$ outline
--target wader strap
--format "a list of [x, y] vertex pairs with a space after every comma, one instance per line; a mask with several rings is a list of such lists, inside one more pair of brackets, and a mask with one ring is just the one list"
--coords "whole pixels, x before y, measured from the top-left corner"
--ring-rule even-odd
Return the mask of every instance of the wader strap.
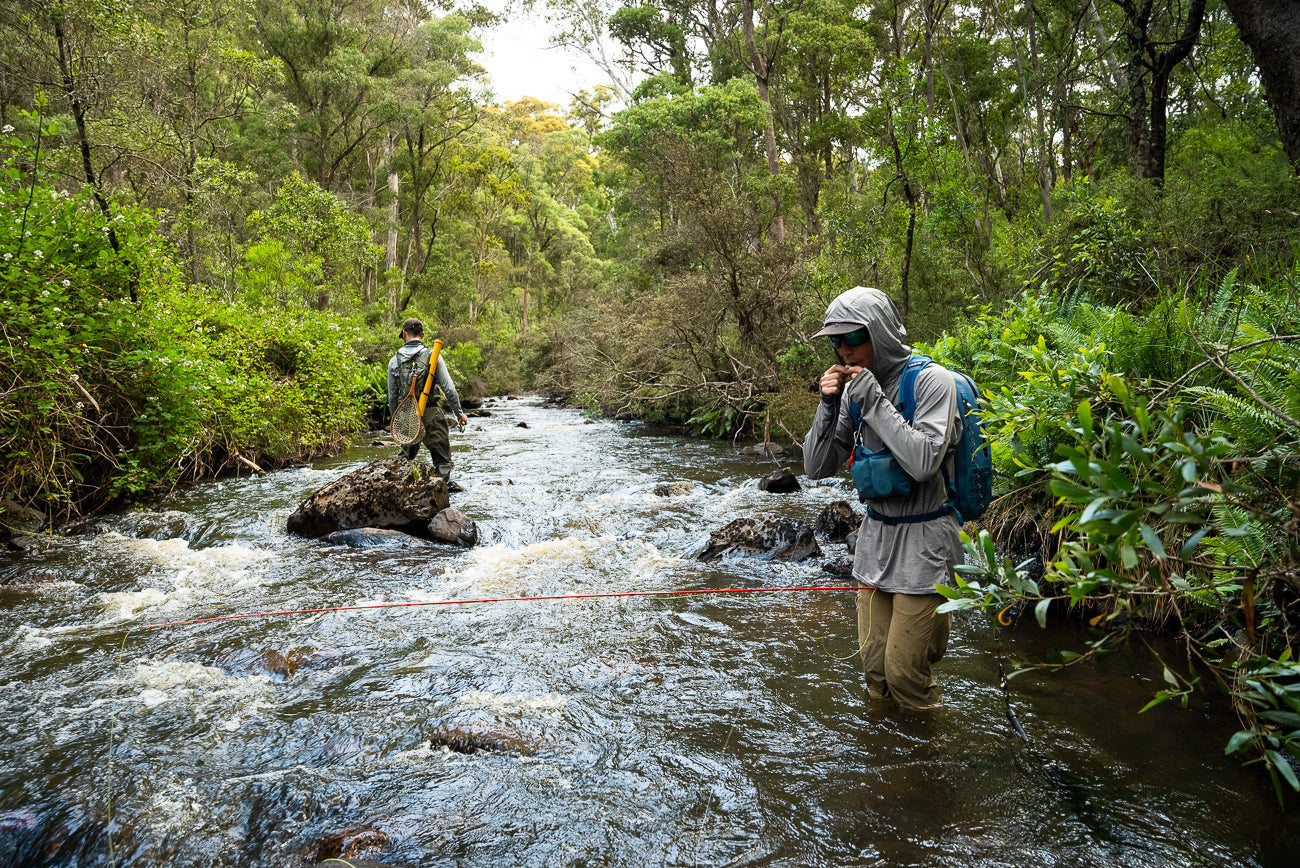
[[949, 503], [937, 510], [921, 514], [898, 516], [891, 516], [880, 513], [868, 506], [865, 514], [870, 518], [888, 525], [921, 523], [933, 520], [956, 511], [954, 505]]

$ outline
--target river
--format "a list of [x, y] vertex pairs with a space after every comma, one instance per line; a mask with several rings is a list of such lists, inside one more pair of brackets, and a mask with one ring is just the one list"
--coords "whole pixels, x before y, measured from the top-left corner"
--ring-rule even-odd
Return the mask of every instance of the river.
[[[477, 521], [483, 539], [476, 549], [354, 550], [287, 535], [285, 518], [314, 489], [395, 449], [362, 445], [314, 466], [196, 485], [100, 520], [100, 534], [54, 540], [46, 553], [1, 561], [0, 865], [304, 866], [335, 854], [346, 840], [360, 857], [398, 866], [1292, 866], [1300, 852], [1300, 821], [1279, 808], [1265, 773], [1222, 754], [1236, 723], [1216, 699], [1136, 713], [1160, 686], [1159, 668], [1138, 654], [1011, 680], [1010, 701], [1031, 742], [1012, 733], [997, 675], [998, 656], [1077, 646], [1081, 635], [1028, 622], [1007, 630], [982, 613], [958, 617], [948, 655], [937, 669], [947, 707], [922, 715], [864, 702], [850, 592], [608, 598], [375, 609], [245, 619], [141, 630], [158, 622], [266, 611], [472, 598], [839, 583], [812, 561], [798, 566], [737, 557], [707, 566], [692, 559], [713, 528], [763, 510], [812, 520], [827, 503], [850, 497], [844, 484], [769, 496], [754, 484], [773, 464], [714, 441], [671, 436], [525, 401], [497, 401], [452, 441], [461, 485], [452, 503]], [[690, 481], [691, 493], [656, 497], [656, 483]], [[826, 560], [844, 556], [843, 545], [824, 545]]]

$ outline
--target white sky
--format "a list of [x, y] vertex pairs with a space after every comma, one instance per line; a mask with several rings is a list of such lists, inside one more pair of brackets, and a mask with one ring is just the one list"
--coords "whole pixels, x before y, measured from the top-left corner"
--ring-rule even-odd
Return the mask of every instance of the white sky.
[[567, 110], [572, 94], [608, 81], [606, 77], [586, 56], [560, 49], [549, 48], [549, 26], [540, 13], [528, 14], [517, 12], [511, 14], [511, 20], [482, 37], [484, 52], [476, 59], [490, 74], [494, 95], [498, 102], [515, 101], [527, 95], [557, 104], [561, 110]]

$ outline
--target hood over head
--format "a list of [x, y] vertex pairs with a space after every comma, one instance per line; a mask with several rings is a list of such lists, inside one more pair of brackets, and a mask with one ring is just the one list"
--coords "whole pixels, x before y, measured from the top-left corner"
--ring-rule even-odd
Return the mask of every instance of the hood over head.
[[844, 334], [863, 326], [867, 327], [871, 335], [874, 352], [874, 374], [883, 386], [899, 378], [913, 350], [907, 342], [907, 333], [895, 305], [887, 295], [878, 289], [858, 286], [842, 293], [833, 300], [827, 309], [823, 328], [813, 336]]

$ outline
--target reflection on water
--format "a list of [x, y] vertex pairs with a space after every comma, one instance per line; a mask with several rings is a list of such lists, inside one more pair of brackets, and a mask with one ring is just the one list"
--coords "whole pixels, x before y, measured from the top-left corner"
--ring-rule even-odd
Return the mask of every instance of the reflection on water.
[[[1054, 675], [1013, 680], [1012, 700], [1033, 744], [1012, 736], [997, 679], [997, 658], [1077, 637], [998, 629], [982, 616], [960, 618], [940, 674], [948, 705], [937, 713], [911, 714], [866, 702], [855, 662], [852, 596], [846, 593], [616, 598], [380, 609], [227, 621], [139, 631], [142, 624], [250, 612], [504, 596], [826, 584], [821, 567], [738, 559], [702, 565], [692, 559], [713, 528], [761, 510], [810, 519], [848, 488], [810, 487], [795, 495], [766, 495], [753, 485], [772, 463], [738, 456], [727, 444], [664, 436], [512, 400], [453, 440], [463, 492], [453, 502], [481, 525], [478, 549], [355, 550], [287, 536], [284, 519], [317, 487], [393, 450], [363, 447], [316, 466], [192, 487], [151, 506], [104, 518], [99, 536], [55, 541], [47, 553], [0, 565], [4, 691], [0, 691], [0, 865], [308, 865], [338, 853], [338, 841], [355, 841], [355, 855], [392, 864], [464, 866], [713, 866], [1290, 865], [1300, 846], [1300, 826], [1277, 808], [1265, 777], [1221, 755], [1235, 722], [1220, 711], [1159, 708], [1138, 716], [1160, 676], [1145, 661], [1117, 658]], [[656, 484], [686, 481], [672, 497], [655, 495]]]

